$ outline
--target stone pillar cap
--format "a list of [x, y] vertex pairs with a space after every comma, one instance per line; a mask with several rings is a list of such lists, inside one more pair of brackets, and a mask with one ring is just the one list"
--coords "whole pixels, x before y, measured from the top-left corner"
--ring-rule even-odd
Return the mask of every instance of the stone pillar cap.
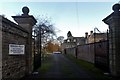
[[114, 4], [112, 8], [114, 12], [119, 12], [120, 8], [120, 4], [119, 3], [115, 3], [117, 4]]
[[24, 6], [22, 9], [23, 14], [21, 15], [26, 16], [28, 15], [30, 10], [29, 9], [27, 6]]
[[103, 23], [110, 24], [110, 22], [109, 22], [111, 18], [111, 17], [115, 16], [120, 17], [120, 3], [117, 3], [113, 5], [112, 10], [115, 11], [101, 21], [105, 22]]
[[27, 6], [24, 6], [22, 9], [23, 14], [18, 16], [12, 16], [17, 23], [19, 24], [23, 24], [30, 23], [31, 21], [32, 25], [35, 25], [37, 22], [35, 18], [31, 15], [28, 14], [30, 10], [29, 9]]

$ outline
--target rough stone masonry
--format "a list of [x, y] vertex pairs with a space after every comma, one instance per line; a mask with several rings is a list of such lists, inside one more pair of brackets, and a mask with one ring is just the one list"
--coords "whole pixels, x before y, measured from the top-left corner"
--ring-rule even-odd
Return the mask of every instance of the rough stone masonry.
[[[32, 50], [31, 52], [32, 48], [32, 28], [36, 23], [37, 22], [33, 16], [28, 14], [29, 13], [29, 9], [27, 7], [23, 7], [23, 14], [19, 16], [12, 16], [14, 19], [18, 24], [16, 24], [6, 18], [2, 16], [0, 16], [1, 17], [0, 22], [1, 20], [0, 33], [1, 36], [0, 41], [0, 52], [1, 50], [0, 54], [0, 58], [2, 62], [0, 62], [0, 71], [1, 73], [0, 72], [1, 77], [0, 78], [5, 79], [10, 79], [14, 80], [15, 78], [19, 79], [24, 76], [28, 74], [32, 73], [33, 69], [32, 64]], [[9, 44], [20, 45], [24, 45], [25, 47], [24, 55], [23, 53], [22, 55], [20, 54], [10, 55], [9, 52]]]
[[111, 75], [119, 77], [120, 75], [120, 4], [118, 3], [114, 5], [113, 6], [112, 8], [114, 12], [112, 13], [104, 19], [103, 20], [105, 23], [109, 25], [109, 62], [110, 66], [109, 64], [110, 68], [110, 71]]

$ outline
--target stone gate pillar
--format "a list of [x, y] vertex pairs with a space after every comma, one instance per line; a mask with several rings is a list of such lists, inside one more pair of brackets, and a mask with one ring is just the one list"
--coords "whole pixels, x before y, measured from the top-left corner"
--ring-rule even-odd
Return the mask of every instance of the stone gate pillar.
[[116, 3], [118, 4], [113, 5], [112, 9], [113, 9], [114, 12], [112, 13], [104, 19], [103, 18], [104, 24], [105, 22], [108, 26], [109, 24], [109, 62], [110, 66], [109, 64], [110, 68], [110, 71], [111, 75], [116, 76], [120, 76], [120, 10], [119, 12], [120, 8], [120, 4]]
[[29, 74], [31, 73], [33, 68], [32, 67], [33, 63], [32, 65], [32, 29], [34, 25], [35, 25], [37, 21], [36, 20], [33, 16], [28, 14], [29, 12], [29, 8], [27, 7], [23, 7], [22, 10], [23, 14], [19, 16], [12, 16], [14, 19], [18, 24], [19, 25], [24, 28], [24, 29], [28, 31], [29, 35], [28, 33], [28, 41], [26, 47], [26, 52], [25, 50], [26, 54], [25, 52], [26, 60], [26, 74], [30, 73]]

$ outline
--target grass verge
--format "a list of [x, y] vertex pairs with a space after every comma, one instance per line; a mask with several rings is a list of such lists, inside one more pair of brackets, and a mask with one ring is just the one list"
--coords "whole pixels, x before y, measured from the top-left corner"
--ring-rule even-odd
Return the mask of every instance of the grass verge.
[[83, 60], [77, 59], [73, 56], [71, 55], [65, 55], [67, 58], [71, 60], [75, 63], [82, 68], [83, 68], [83, 70], [87, 71], [89, 74], [95, 78], [95, 80], [112, 80], [112, 78], [108, 76], [105, 76], [103, 71], [95, 67], [94, 64], [88, 62]]
[[44, 74], [51, 68], [52, 64], [51, 59], [52, 61], [51, 57], [52, 59], [51, 54], [45, 54], [47, 55], [43, 58], [45, 59], [42, 59], [42, 63], [40, 68], [38, 69], [40, 73]]

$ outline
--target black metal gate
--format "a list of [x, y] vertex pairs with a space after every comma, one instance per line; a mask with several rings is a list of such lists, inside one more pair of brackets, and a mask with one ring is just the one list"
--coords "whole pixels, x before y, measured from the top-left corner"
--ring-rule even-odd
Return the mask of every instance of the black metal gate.
[[33, 59], [34, 57], [33, 62], [33, 70], [36, 71], [41, 65], [41, 32], [40, 28], [35, 29], [37, 28], [35, 28], [33, 31], [33, 47], [34, 45], [33, 49], [34, 53], [34, 56]]
[[110, 71], [109, 66], [109, 44], [108, 31], [107, 32], [107, 40], [99, 42], [95, 42], [94, 45], [95, 61], [95, 63], [94, 61], [95, 66], [101, 69], [106, 72], [109, 72]]

